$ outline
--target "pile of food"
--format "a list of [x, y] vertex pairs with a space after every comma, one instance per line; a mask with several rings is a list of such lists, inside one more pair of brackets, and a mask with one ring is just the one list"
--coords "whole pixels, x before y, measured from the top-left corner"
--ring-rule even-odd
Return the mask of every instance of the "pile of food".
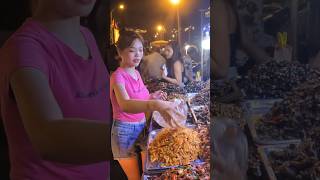
[[319, 112], [320, 104], [320, 76], [317, 78], [311, 79], [302, 84], [291, 92], [288, 95], [284, 100], [279, 103], [275, 104], [270, 113], [269, 113], [264, 117], [263, 121], [257, 124], [257, 131], [258, 135], [265, 139], [285, 140], [286, 139], [302, 139], [310, 136], [314, 127], [320, 127], [320, 110]]
[[202, 90], [208, 89], [209, 91], [210, 87], [210, 82], [209, 80], [205, 82], [201, 81], [194, 81], [189, 83], [185, 85], [184, 89], [189, 93], [197, 93]]
[[200, 145], [200, 149], [199, 157], [204, 160], [204, 161], [209, 163], [210, 161], [210, 143], [209, 128], [208, 126], [199, 124], [196, 130], [198, 132], [201, 144]]
[[192, 165], [180, 166], [176, 168], [172, 168], [166, 171], [159, 176], [155, 176], [148, 178], [151, 180], [210, 180], [210, 173], [209, 175], [210, 164], [208, 163], [206, 163], [202, 165]]
[[159, 162], [163, 166], [186, 165], [195, 160], [198, 159], [200, 151], [200, 145], [201, 141], [200, 140], [199, 135], [195, 130], [188, 128], [163, 128], [156, 136], [154, 140], [149, 144], [149, 150], [150, 158], [151, 162]]
[[[210, 123], [210, 114], [209, 107], [207, 106], [195, 106], [197, 107], [193, 107], [192, 110], [193, 110], [196, 117], [198, 121], [197, 123], [200, 124], [209, 125]], [[192, 114], [191, 116], [191, 112], [188, 113], [188, 118], [186, 119], [193, 119]], [[193, 123], [192, 121], [191, 123]]]
[[315, 151], [312, 143], [307, 141], [308, 142], [303, 143], [299, 145], [295, 145], [293, 144], [286, 148], [278, 149], [270, 151], [268, 157], [272, 167], [275, 174], [278, 179], [288, 179], [292, 180], [299, 179], [304, 180], [308, 179], [312, 180], [316, 180], [320, 178], [320, 163], [318, 155]]
[[186, 95], [184, 94], [175, 93], [171, 93], [169, 94], [168, 94], [165, 100], [169, 101], [175, 99], [180, 99], [186, 102], [188, 99]]
[[248, 76], [243, 78], [238, 81], [238, 86], [244, 90], [245, 94], [248, 99], [267, 98], [283, 98], [286, 94], [286, 93], [290, 91], [295, 87], [305, 81], [308, 77], [310, 75], [311, 69], [308, 65], [304, 65], [297, 62], [288, 62], [284, 61], [278, 62], [274, 61], [270, 61], [270, 62], [260, 65], [251, 70]]
[[150, 80], [145, 83], [148, 90], [152, 93], [156, 91], [161, 90], [169, 94], [174, 93], [185, 94], [188, 92], [183, 88], [181, 87], [171, 83], [162, 81], [160, 80]]
[[[148, 88], [151, 93], [160, 90], [164, 92], [165, 96], [164, 100], [172, 101], [178, 99], [188, 103], [187, 110], [189, 112], [184, 111], [187, 116], [187, 123], [194, 124], [194, 128], [179, 127], [177, 128], [165, 128], [168, 126], [157, 127], [153, 124], [162, 124], [157, 121], [157, 113], [154, 111], [152, 118], [158, 123], [152, 123], [151, 128], [157, 133], [150, 136], [148, 147], [148, 156], [146, 168], [144, 175], [144, 179], [179, 179], [183, 180], [190, 179], [210, 180], [210, 139], [209, 135], [210, 115], [209, 107], [210, 103], [210, 81], [202, 82], [191, 82], [182, 87], [169, 83], [157, 80], [155, 80], [146, 82]], [[198, 119], [197, 123], [193, 122], [194, 116]], [[168, 167], [172, 168], [164, 172]], [[194, 113], [191, 113], [190, 109], [192, 109]]]
[[236, 84], [236, 82], [234, 81], [229, 81], [223, 80], [225, 81], [213, 81], [211, 84], [211, 91], [210, 91], [212, 98], [210, 99], [214, 102], [228, 103], [232, 103], [240, 101], [243, 97], [243, 95], [242, 93]]
[[241, 104], [230, 104], [215, 102], [214, 101], [211, 105], [211, 109], [210, 110], [214, 117], [225, 117], [230, 118], [234, 120], [238, 123], [239, 126], [243, 128], [245, 126], [246, 122], [244, 118], [244, 109], [239, 105]]
[[233, 93], [234, 90], [232, 84], [230, 82], [226, 81], [212, 81], [211, 86], [212, 93], [214, 98], [219, 97], [223, 97]]

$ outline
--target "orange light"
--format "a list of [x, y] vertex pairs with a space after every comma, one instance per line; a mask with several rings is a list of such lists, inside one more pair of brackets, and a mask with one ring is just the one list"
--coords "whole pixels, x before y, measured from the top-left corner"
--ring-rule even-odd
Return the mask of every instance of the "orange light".
[[158, 31], [162, 31], [163, 30], [163, 26], [162, 25], [158, 25], [157, 28]]
[[120, 4], [119, 7], [119, 9], [123, 10], [125, 8], [124, 4]]
[[175, 5], [178, 5], [180, 2], [180, 0], [170, 0], [171, 3]]

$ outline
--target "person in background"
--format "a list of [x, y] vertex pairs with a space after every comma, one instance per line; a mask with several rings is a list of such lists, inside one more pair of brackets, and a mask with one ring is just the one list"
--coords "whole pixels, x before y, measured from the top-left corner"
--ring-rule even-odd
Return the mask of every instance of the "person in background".
[[157, 52], [153, 52], [148, 55], [143, 57], [140, 67], [141, 72], [140, 70], [142, 76], [144, 80], [157, 79], [161, 79], [161, 67], [166, 61], [162, 55]]
[[178, 43], [176, 41], [172, 41], [167, 45], [165, 46], [163, 51], [162, 54], [165, 58], [166, 60], [166, 64], [167, 74], [166, 74], [164, 69], [162, 69], [161, 73], [162, 79], [163, 79], [168, 82], [181, 86], [185, 85], [184, 84], [184, 82], [183, 82], [185, 74], [184, 73], [184, 67], [183, 60]]
[[96, 0], [85, 1], [81, 0], [58, 1], [54, 0], [40, 0], [34, 7], [33, 17], [27, 19], [23, 24], [5, 43], [0, 52], [0, 101], [1, 113], [9, 145], [11, 169], [10, 176], [12, 180], [28, 179], [39, 180], [54, 180], [59, 179], [72, 180], [76, 179], [91, 180], [102, 180], [109, 179], [109, 162], [111, 158], [110, 145], [110, 121], [109, 76], [98, 49], [95, 39], [89, 30], [80, 25], [80, 16], [86, 16], [91, 12]]
[[254, 60], [253, 64], [260, 64], [272, 60], [272, 59], [268, 54], [258, 47], [249, 39], [244, 26], [240, 21], [236, 10], [236, 6], [237, 0], [215, 0], [213, 6], [214, 7], [213, 11], [214, 15], [212, 19], [214, 25], [213, 32], [212, 49], [213, 53], [211, 54], [212, 60], [211, 64], [210, 64], [214, 79], [219, 79], [229, 77], [227, 76], [231, 74], [230, 67], [236, 67], [235, 61], [236, 49], [241, 48]]
[[193, 62], [197, 61], [196, 54], [196, 50], [198, 50], [194, 47], [192, 46], [188, 48], [182, 58], [183, 60], [184, 69], [185, 73], [185, 77], [184, 82], [191, 82], [195, 80], [194, 78], [193, 67]]
[[142, 140], [146, 138], [144, 131], [146, 124], [145, 112], [158, 111], [172, 126], [176, 126], [175, 120], [183, 118], [182, 114], [175, 110], [175, 106], [172, 102], [162, 101], [163, 95], [161, 91], [150, 94], [143, 82], [139, 72], [135, 69], [140, 63], [143, 56], [143, 41], [142, 37], [133, 31], [127, 31], [125, 30], [120, 32], [120, 36], [117, 43], [118, 53], [121, 58], [120, 65], [111, 76], [110, 94], [113, 111], [112, 142], [112, 150], [114, 159], [118, 160], [129, 180], [140, 180], [139, 165], [135, 152], [138, 145], [141, 149], [142, 167], [144, 170], [145, 154], [145, 147], [146, 143]]

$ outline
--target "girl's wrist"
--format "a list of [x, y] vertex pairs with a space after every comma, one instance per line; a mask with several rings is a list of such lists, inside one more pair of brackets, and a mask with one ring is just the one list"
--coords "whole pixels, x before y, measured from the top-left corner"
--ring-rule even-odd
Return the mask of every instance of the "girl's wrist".
[[149, 100], [147, 106], [149, 107], [147, 107], [149, 111], [155, 111], [153, 110], [157, 109], [158, 104], [157, 100]]

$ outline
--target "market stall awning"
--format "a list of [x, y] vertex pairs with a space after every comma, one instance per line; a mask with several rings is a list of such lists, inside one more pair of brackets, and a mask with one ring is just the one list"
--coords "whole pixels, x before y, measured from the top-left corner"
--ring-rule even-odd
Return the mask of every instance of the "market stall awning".
[[168, 41], [162, 40], [157, 40], [159, 41], [154, 41], [149, 44], [154, 47], [159, 47], [164, 46], [168, 44]]

